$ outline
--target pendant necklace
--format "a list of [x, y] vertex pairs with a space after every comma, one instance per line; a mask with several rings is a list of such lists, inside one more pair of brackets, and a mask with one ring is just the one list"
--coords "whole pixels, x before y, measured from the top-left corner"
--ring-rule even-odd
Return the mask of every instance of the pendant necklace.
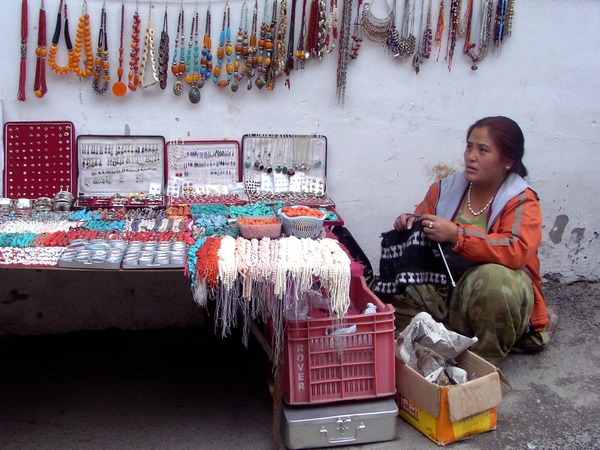
[[25, 101], [26, 99], [25, 87], [26, 83], [26, 67], [27, 49], [28, 27], [28, 5], [27, 0], [22, 0], [21, 28], [20, 62], [19, 83], [17, 98], [20, 101]]
[[340, 47], [338, 55], [338, 61], [336, 75], [336, 96], [339, 104], [343, 107], [345, 102], [345, 91], [346, 87], [347, 71], [349, 56], [350, 28], [352, 21], [352, 0], [343, 0], [342, 17], [342, 27], [340, 37]]
[[[79, 19], [74, 50], [74, 60], [76, 57], [77, 64], [73, 66], [73, 70], [79, 77], [84, 78], [92, 74], [94, 63], [89, 15], [87, 11], [87, 0], [84, 0], [82, 9], [82, 13]], [[85, 68], [81, 70], [79, 61], [82, 56], [85, 58]]]
[[305, 60], [309, 58], [310, 54], [305, 51], [305, 47], [306, 25], [306, 10], [307, 0], [303, 0], [300, 34], [295, 55], [296, 59], [296, 70], [300, 69], [304, 69]]
[[264, 61], [265, 65], [265, 78], [267, 90], [273, 90], [275, 86], [276, 75], [275, 70], [276, 51], [274, 56], [275, 46], [275, 42], [277, 26], [277, 0], [273, 0], [273, 5], [270, 26], [266, 36], [265, 49], [266, 47], [266, 56]]
[[471, 199], [472, 183], [469, 183], [468, 193], [467, 200], [468, 208], [472, 215], [474, 216], [478, 216], [485, 212], [491, 204], [495, 197], [496, 196], [492, 196], [490, 200], [487, 203], [480, 211], [476, 212], [472, 209], [471, 203]]
[[286, 56], [286, 60], [285, 64], [284, 71], [286, 75], [286, 79], [285, 83], [290, 90], [291, 86], [289, 78], [291, 72], [294, 68], [294, 48], [295, 44], [294, 39], [295, 27], [295, 23], [297, 0], [292, 0], [290, 17], [289, 26], [289, 35], [287, 45]]
[[246, 65], [244, 63], [244, 59], [248, 52], [248, 32], [247, 28], [248, 22], [248, 8], [246, 2], [244, 2], [240, 14], [240, 23], [236, 38], [236, 44], [234, 48], [236, 55], [234, 63], [234, 69], [233, 80], [231, 86], [231, 90], [236, 93], [239, 87], [238, 82], [242, 79], [247, 69]]
[[201, 53], [202, 55], [200, 65], [200, 79], [198, 85], [200, 89], [204, 86], [205, 82], [211, 78], [213, 70], [213, 66], [212, 62], [213, 56], [211, 52], [212, 47], [211, 32], [212, 17], [210, 4], [208, 5], [206, 16], [205, 31], [203, 39], [203, 48]]
[[338, 36], [338, 11], [337, 0], [330, 0], [330, 10], [326, 20], [326, 29], [325, 45], [327, 53], [330, 53], [334, 50]]
[[270, 86], [267, 87], [273, 90], [276, 78], [283, 76], [285, 72], [286, 58], [287, 57], [286, 50], [286, 44], [285, 37], [286, 39], [288, 21], [287, 20], [287, 0], [282, 0], [280, 6], [276, 37], [276, 47], [272, 64], [272, 68], [273, 78], [270, 82]]
[[[219, 87], [223, 88], [229, 85], [230, 79], [228, 68], [231, 64], [231, 56], [232, 49], [231, 45], [230, 16], [230, 8], [228, 2], [227, 2], [224, 10], [222, 27], [219, 40], [219, 46], [216, 51], [217, 63], [213, 73], [213, 82]], [[223, 80], [219, 79], [221, 74], [223, 61], [225, 56], [227, 57], [226, 68], [228, 75], [227, 79]], [[231, 70], [233, 73], [233, 68], [231, 65]]]
[[423, 48], [422, 41], [424, 37], [423, 29], [424, 25], [423, 24], [425, 10], [424, 12], [424, 0], [421, 0], [421, 14], [419, 24], [419, 31], [417, 37], [416, 50], [413, 59], [413, 67], [417, 75], [420, 71], [420, 65], [422, 64], [423, 60], [422, 52]]
[[471, 59], [472, 63], [471, 70], [477, 70], [477, 63], [486, 57], [488, 52], [491, 39], [491, 27], [493, 12], [493, 0], [483, 0], [481, 13], [479, 46], [470, 40], [474, 30], [473, 21], [473, 0], [469, 0], [468, 8], [469, 14], [466, 37], [463, 52]]
[[190, 35], [190, 40], [188, 44], [188, 52], [186, 58], [186, 70], [185, 81], [191, 88], [188, 94], [188, 97], [191, 103], [195, 104], [199, 102], [201, 98], [200, 91], [197, 85], [200, 79], [199, 54], [198, 25], [199, 17], [197, 8], [196, 7], [192, 21]]
[[[139, 84], [142, 89], [146, 88], [158, 83], [157, 63], [155, 49], [154, 34], [152, 20], [152, 11], [153, 7], [150, 1], [148, 16], [148, 22], [145, 30], [143, 50], [142, 51], [141, 62], [139, 70]], [[145, 71], [149, 60], [152, 71], [152, 77], [148, 83], [144, 83]]]
[[37, 98], [42, 98], [47, 93], [46, 76], [46, 63], [45, 58], [47, 54], [46, 44], [47, 45], [46, 15], [44, 7], [44, 0], [41, 0], [40, 10], [38, 24], [38, 37], [36, 51], [36, 68], [34, 84], [34, 93]]
[[124, 25], [125, 9], [124, 2], [122, 2], [121, 13], [120, 37], [119, 54], [119, 65], [117, 71], [118, 81], [113, 84], [112, 91], [115, 96], [120, 97], [126, 94], [127, 90], [127, 86], [122, 80], [123, 74], [124, 76], [123, 63], [124, 59], [123, 58], [124, 49], [123, 45], [124, 41]]
[[352, 41], [352, 46], [350, 50], [349, 57], [352, 59], [357, 59], [361, 45], [363, 40], [362, 35], [362, 28], [361, 24], [363, 21], [363, 17], [362, 10], [363, 12], [362, 4], [362, 0], [358, 0], [357, 5], [355, 21], [354, 22], [353, 33], [351, 36]]
[[[174, 52], [171, 67], [171, 71], [176, 78], [176, 80], [173, 86], [173, 91], [176, 96], [180, 96], [183, 90], [183, 85], [180, 78], [185, 72], [185, 59], [184, 52], [185, 54], [184, 39], [184, 13], [183, 4], [182, 2], [180, 9], [178, 20], [177, 32], [175, 41]], [[180, 52], [179, 61], [177, 53], [178, 48]]]
[[105, 5], [102, 6], [98, 41], [96, 57], [93, 76], [92, 86], [95, 93], [101, 95], [108, 91], [110, 78], [109, 69], [108, 48], [106, 30], [106, 10]]
[[[53, 36], [48, 58], [48, 63], [52, 71], [58, 74], [66, 74], [72, 71], [73, 64], [75, 63], [74, 58], [74, 54], [68, 26], [68, 18], [66, 1], [60, 0], [57, 16], [57, 21], [54, 34]], [[68, 54], [68, 64], [64, 66], [58, 66], [56, 62], [56, 58], [58, 50], [58, 44], [61, 32], [62, 12], [60, 11], [64, 11], [64, 36]]]
[[138, 73], [139, 69], [140, 34], [140, 28], [141, 20], [138, 11], [138, 1], [136, 0], [136, 8], [133, 16], [132, 31], [132, 37], [130, 57], [130, 61], [129, 63], [130, 67], [128, 77], [128, 88], [132, 91], [136, 91], [139, 83], [139, 77]]
[[258, 46], [257, 69], [258, 76], [255, 81], [255, 85], [260, 89], [262, 89], [266, 83], [265, 76], [264, 78], [265, 70], [265, 53], [266, 39], [268, 27], [268, 4], [265, 0], [263, 11], [263, 19], [260, 34], [258, 38]]
[[159, 43], [158, 70], [158, 76], [160, 87], [162, 90], [166, 89], [167, 83], [167, 79], [169, 56], [169, 47], [168, 24], [168, 9], [166, 4], [163, 22], [163, 27]]
[[255, 74], [256, 67], [257, 63], [257, 27], [258, 5], [257, 0], [256, 1], [253, 10], [252, 27], [249, 41], [248, 52], [246, 59], [247, 70], [246, 74], [248, 78], [247, 90], [251, 90], [253, 85], [252, 79]]

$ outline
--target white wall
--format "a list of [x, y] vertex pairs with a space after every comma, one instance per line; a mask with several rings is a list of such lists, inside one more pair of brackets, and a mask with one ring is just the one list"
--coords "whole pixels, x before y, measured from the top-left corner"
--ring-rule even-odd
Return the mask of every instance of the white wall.
[[[307, 61], [306, 69], [292, 72], [290, 91], [280, 78], [274, 91], [241, 89], [236, 93], [209, 85], [202, 90], [203, 100], [196, 105], [171, 93], [172, 77], [165, 92], [156, 86], [117, 98], [112, 95], [98, 96], [92, 91], [90, 80], [79, 81], [75, 76], [58, 76], [48, 70], [48, 94], [41, 100], [33, 95], [34, 56], [39, 0], [29, 0], [30, 14], [27, 101], [17, 102], [21, 1], [3, 0], [0, 5], [0, 23], [3, 63], [0, 67], [0, 93], [4, 121], [73, 120], [78, 134], [159, 134], [170, 139], [240, 139], [246, 133], [319, 133], [328, 137], [328, 189], [348, 227], [378, 269], [380, 233], [390, 229], [396, 215], [413, 209], [442, 168], [461, 168], [465, 131], [472, 122], [486, 115], [508, 115], [521, 124], [526, 137], [526, 164], [530, 171], [530, 182], [541, 198], [545, 224], [541, 254], [543, 273], [559, 275], [563, 281], [596, 280], [600, 277], [597, 213], [600, 209], [598, 128], [600, 81], [600, 30], [596, 23], [600, 15], [600, 2], [593, 0], [517, 0], [513, 34], [506, 40], [500, 55], [494, 54], [481, 62], [477, 71], [470, 70], [470, 62], [460, 51], [463, 41], [459, 41], [451, 72], [444, 61], [446, 37], [439, 61], [427, 60], [417, 76], [410, 62], [398, 62], [380, 46], [365, 39], [359, 58], [350, 62], [344, 109], [338, 104], [335, 92], [337, 52], [328, 55], [321, 61]], [[113, 81], [115, 81], [121, 0], [106, 0]], [[88, 0], [94, 43], [103, 0]], [[224, 2], [213, 1], [213, 41], [217, 42]], [[49, 43], [54, 29], [58, 0], [46, 0]], [[82, 1], [69, 0], [71, 34], [74, 38]], [[153, 19], [157, 41], [161, 31], [165, 3], [156, 1]], [[169, 25], [172, 52], [179, 1], [169, 3]], [[232, 27], [237, 28], [242, 1], [232, 0]], [[145, 27], [149, 2], [140, 0], [141, 26]], [[126, 0], [128, 24], [136, 2]], [[184, 0], [188, 20], [196, 1]], [[203, 19], [207, 1], [202, 1], [200, 14]]]

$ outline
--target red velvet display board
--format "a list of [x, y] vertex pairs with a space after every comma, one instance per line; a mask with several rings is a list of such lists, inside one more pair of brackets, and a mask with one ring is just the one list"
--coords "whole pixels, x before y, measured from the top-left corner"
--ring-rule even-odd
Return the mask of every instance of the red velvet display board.
[[7, 122], [4, 126], [4, 146], [5, 156], [4, 179], [4, 196], [13, 199], [21, 198], [36, 199], [42, 197], [53, 198], [60, 190], [67, 190], [73, 193], [75, 188], [76, 173], [75, 142], [75, 129], [72, 122], [65, 122], [53, 121], [51, 122]]

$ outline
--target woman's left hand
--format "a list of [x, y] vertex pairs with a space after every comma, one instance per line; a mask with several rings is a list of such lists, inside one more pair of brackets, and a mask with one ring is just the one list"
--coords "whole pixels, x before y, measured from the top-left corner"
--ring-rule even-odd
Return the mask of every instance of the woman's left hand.
[[458, 239], [458, 226], [453, 222], [441, 217], [429, 214], [423, 214], [421, 217], [421, 221], [423, 225], [425, 234], [434, 241], [439, 242], [450, 242], [455, 243]]

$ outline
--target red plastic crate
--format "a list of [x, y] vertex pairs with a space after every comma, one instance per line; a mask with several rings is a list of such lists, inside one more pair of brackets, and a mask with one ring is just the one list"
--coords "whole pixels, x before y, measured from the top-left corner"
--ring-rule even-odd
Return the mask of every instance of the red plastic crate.
[[378, 313], [351, 315], [346, 317], [345, 327], [356, 325], [356, 333], [334, 335], [330, 333], [336, 328], [335, 320], [330, 318], [314, 319], [303, 321], [289, 321], [285, 323], [284, 357], [282, 369], [282, 385], [283, 399], [287, 404], [294, 405], [317, 404], [337, 401], [374, 398], [395, 395], [394, 332], [394, 311], [393, 307], [380, 301], [367, 287], [363, 277], [352, 277], [349, 295], [356, 310], [363, 311], [369, 302], [376, 305]]

